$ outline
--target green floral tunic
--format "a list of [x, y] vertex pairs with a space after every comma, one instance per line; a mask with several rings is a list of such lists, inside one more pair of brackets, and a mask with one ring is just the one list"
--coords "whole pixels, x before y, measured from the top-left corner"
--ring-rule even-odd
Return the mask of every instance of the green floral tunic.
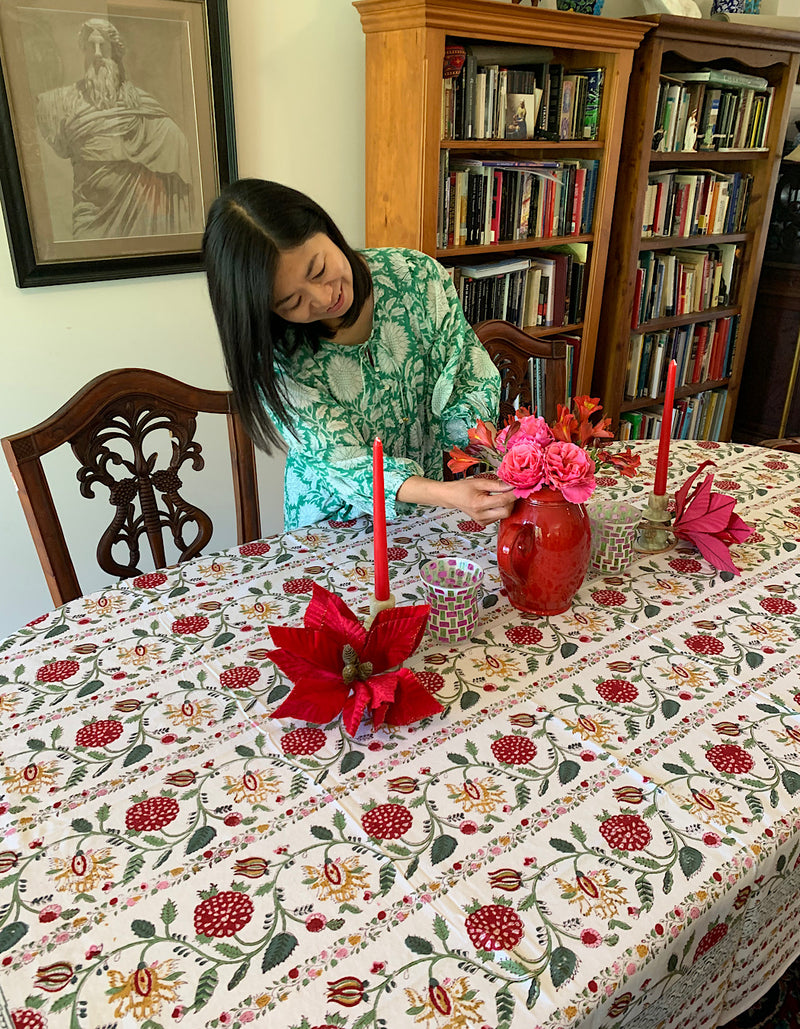
[[362, 251], [372, 273], [374, 304], [373, 330], [365, 344], [349, 346], [323, 340], [315, 353], [302, 346], [291, 357], [285, 382], [295, 414], [296, 437], [283, 426], [278, 426], [288, 446], [285, 476], [285, 528], [289, 530], [325, 519], [345, 519], [372, 511], [372, 444], [377, 435], [384, 441], [387, 519], [416, 510], [412, 505], [396, 503], [397, 489], [412, 475], [442, 480], [442, 451], [467, 442], [466, 432], [479, 418], [496, 420], [500, 375], [466, 321], [450, 279], [440, 264], [420, 252], [386, 247]]

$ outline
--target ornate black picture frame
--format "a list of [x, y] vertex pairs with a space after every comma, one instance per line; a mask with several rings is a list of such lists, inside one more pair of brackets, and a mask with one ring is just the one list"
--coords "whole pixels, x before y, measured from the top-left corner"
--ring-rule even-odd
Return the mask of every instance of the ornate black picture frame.
[[0, 193], [17, 286], [28, 287], [190, 271], [202, 269], [202, 233], [208, 207], [223, 186], [237, 177], [227, 7], [227, 0], [0, 0]]

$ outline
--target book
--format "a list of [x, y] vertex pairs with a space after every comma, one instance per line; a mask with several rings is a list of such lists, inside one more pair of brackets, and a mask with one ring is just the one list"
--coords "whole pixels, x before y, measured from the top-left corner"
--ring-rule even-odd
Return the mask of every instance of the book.
[[599, 134], [599, 127], [602, 99], [604, 72], [602, 67], [587, 69], [584, 73], [586, 77], [586, 101], [583, 124], [583, 139], [596, 140]]
[[769, 84], [765, 78], [759, 76], [727, 69], [716, 69], [706, 68], [691, 72], [672, 72], [670, 77], [686, 82], [702, 82], [721, 86], [748, 87], [756, 89], [766, 89]]
[[541, 88], [532, 93], [525, 94], [519, 93], [508, 93], [506, 97], [505, 122], [505, 139], [533, 140], [535, 136], [536, 121], [542, 94]]

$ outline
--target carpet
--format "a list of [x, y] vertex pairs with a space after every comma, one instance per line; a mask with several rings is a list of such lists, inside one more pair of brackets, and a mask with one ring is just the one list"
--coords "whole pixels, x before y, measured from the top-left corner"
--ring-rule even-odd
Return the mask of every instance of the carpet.
[[754, 1005], [726, 1025], [723, 1029], [800, 1029], [800, 959], [790, 966], [779, 981]]

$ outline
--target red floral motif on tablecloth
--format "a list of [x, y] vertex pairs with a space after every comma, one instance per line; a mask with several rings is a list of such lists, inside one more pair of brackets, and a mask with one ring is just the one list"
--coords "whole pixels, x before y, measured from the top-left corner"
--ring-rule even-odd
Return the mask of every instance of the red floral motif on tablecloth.
[[324, 747], [326, 742], [326, 736], [324, 731], [318, 728], [306, 727], [301, 727], [290, 731], [282, 736], [280, 743], [282, 751], [286, 754], [298, 756], [308, 756], [312, 755]]
[[638, 696], [638, 690], [632, 682], [622, 679], [608, 679], [598, 684], [597, 691], [603, 699], [610, 703], [632, 703]]
[[207, 617], [198, 615], [180, 617], [172, 622], [172, 632], [176, 635], [180, 636], [185, 635], [196, 635], [205, 630], [209, 624], [209, 620]]
[[196, 933], [215, 938], [234, 936], [251, 920], [254, 910], [253, 900], [246, 894], [241, 892], [228, 890], [215, 893], [201, 901], [194, 911], [193, 922]]
[[84, 726], [76, 733], [75, 741], [78, 746], [85, 747], [105, 747], [119, 738], [123, 732], [123, 726], [120, 721], [112, 719], [97, 720]]
[[220, 674], [220, 684], [233, 689], [246, 689], [258, 682], [261, 677], [261, 673], [259, 669], [253, 666], [245, 665], [227, 669]]
[[516, 645], [537, 645], [542, 641], [543, 635], [540, 629], [535, 626], [519, 625], [521, 626], [514, 626], [505, 630], [505, 637], [512, 643]]
[[254, 541], [243, 545], [239, 547], [239, 552], [241, 556], [248, 557], [262, 556], [270, 552], [270, 545], [264, 541]]
[[623, 606], [626, 602], [626, 598], [624, 594], [617, 590], [609, 589], [603, 589], [592, 592], [592, 599], [597, 605], [612, 607]]
[[772, 614], [781, 615], [787, 615], [794, 614], [797, 610], [797, 606], [794, 602], [778, 597], [769, 597], [762, 599], [759, 603], [762, 608]]
[[518, 735], [506, 735], [494, 741], [491, 745], [492, 752], [497, 760], [503, 763], [514, 766], [527, 765], [533, 760], [537, 753], [537, 749], [533, 741], [524, 736]]
[[127, 810], [125, 820], [128, 829], [142, 831], [154, 831], [162, 828], [171, 822], [177, 817], [179, 810], [179, 805], [177, 801], [169, 797], [158, 796], [145, 799], [133, 805]]
[[362, 819], [362, 826], [367, 833], [374, 838], [381, 840], [401, 838], [412, 827], [413, 819], [411, 812], [401, 804], [387, 803], [378, 805], [364, 813]]
[[599, 831], [611, 848], [628, 852], [643, 850], [648, 846], [652, 838], [652, 834], [648, 825], [639, 815], [631, 814], [619, 814], [607, 818], [600, 824]]
[[469, 915], [465, 921], [465, 927], [472, 943], [476, 948], [488, 951], [511, 950], [520, 943], [524, 935], [524, 925], [518, 914], [511, 908], [500, 904], [484, 905]]
[[311, 594], [315, 580], [308, 578], [294, 578], [286, 581], [283, 585], [283, 592], [287, 595], [296, 595]]
[[745, 774], [751, 771], [754, 765], [753, 757], [742, 747], [735, 744], [718, 744], [706, 751], [706, 759], [720, 772], [731, 774]]
[[715, 637], [705, 634], [701, 634], [688, 637], [686, 641], [687, 646], [693, 651], [698, 654], [705, 655], [717, 655], [723, 653], [724, 649], [724, 645], [722, 641]]
[[168, 578], [166, 574], [159, 572], [147, 573], [136, 577], [132, 579], [132, 584], [135, 588], [146, 589], [153, 589], [167, 582]]
[[36, 674], [36, 681], [43, 683], [53, 683], [62, 682], [76, 674], [80, 669], [80, 665], [77, 661], [71, 660], [58, 660], [46, 664], [39, 668]]

